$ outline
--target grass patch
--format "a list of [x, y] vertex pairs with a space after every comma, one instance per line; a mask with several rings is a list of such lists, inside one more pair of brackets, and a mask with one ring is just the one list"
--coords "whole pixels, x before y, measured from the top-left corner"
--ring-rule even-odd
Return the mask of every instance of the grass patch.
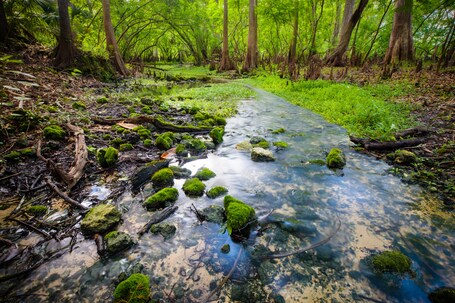
[[411, 89], [408, 83], [388, 84], [378, 84], [361, 87], [344, 83], [337, 83], [323, 80], [290, 82], [277, 76], [260, 76], [255, 78], [241, 80], [247, 83], [267, 90], [285, 99], [294, 104], [308, 109], [323, 116], [327, 121], [343, 126], [352, 135], [360, 137], [368, 137], [383, 140], [393, 139], [393, 133], [399, 130], [406, 129], [416, 124], [410, 115], [412, 107], [408, 104], [396, 102], [390, 100], [409, 93]]

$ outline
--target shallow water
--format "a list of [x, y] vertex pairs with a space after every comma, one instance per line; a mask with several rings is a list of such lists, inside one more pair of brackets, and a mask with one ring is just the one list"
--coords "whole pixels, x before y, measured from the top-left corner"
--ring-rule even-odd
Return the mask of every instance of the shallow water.
[[[25, 302], [102, 302], [111, 300], [117, 276], [140, 262], [144, 273], [150, 276], [154, 298], [165, 301], [190, 302], [201, 302], [231, 268], [241, 247], [245, 248], [230, 282], [224, 287], [218, 302], [268, 302], [270, 298], [283, 299], [287, 302], [357, 302], [373, 300], [388, 302], [428, 302], [427, 293], [440, 286], [451, 286], [455, 278], [453, 254], [455, 243], [453, 215], [437, 211], [437, 202], [418, 187], [405, 184], [387, 172], [390, 167], [382, 162], [358, 153], [349, 148], [350, 143], [345, 130], [304, 109], [291, 105], [271, 94], [258, 90], [258, 100], [246, 100], [241, 103], [238, 115], [228, 120], [224, 143], [206, 159], [190, 162], [184, 166], [195, 172], [201, 167], [208, 167], [218, 175], [205, 183], [208, 189], [217, 185], [227, 186], [231, 195], [252, 205], [260, 217], [275, 209], [268, 219], [284, 220], [289, 223], [273, 224], [260, 236], [254, 232], [247, 243], [234, 243], [221, 227], [212, 223], [200, 224], [190, 208], [192, 204], [199, 210], [212, 204], [222, 205], [222, 198], [212, 200], [206, 197], [193, 199], [186, 197], [181, 189], [184, 180], [176, 180], [175, 186], [180, 192], [177, 212], [165, 221], [176, 225], [177, 233], [170, 241], [148, 233], [138, 240], [136, 233], [151, 216], [141, 205], [143, 195], [127, 192], [114, 202], [123, 212], [123, 222], [119, 229], [136, 237], [137, 245], [122, 254], [106, 259], [99, 259], [94, 241], [80, 237], [73, 252], [42, 266], [18, 284], [14, 291]], [[367, 256], [385, 249], [397, 249], [411, 257], [415, 274], [401, 279], [391, 276], [378, 276], [372, 273], [365, 260]], [[286, 141], [291, 145], [287, 150], [273, 150], [277, 158], [276, 162], [260, 163], [251, 161], [249, 152], [236, 150], [235, 145], [255, 135], [264, 136], [269, 142]], [[288, 252], [318, 241], [331, 232], [339, 219], [342, 227], [328, 244], [302, 254], [272, 261], [262, 261], [256, 257], [259, 252]], [[341, 171], [333, 171], [324, 166], [308, 163], [312, 160], [324, 160], [327, 152], [335, 146], [343, 149], [347, 158], [347, 166]], [[105, 197], [105, 187], [93, 187], [93, 196]], [[227, 243], [232, 247], [228, 254], [221, 253], [220, 247]], [[68, 240], [51, 245], [50, 250], [66, 245]], [[286, 128], [283, 134], [272, 134], [271, 130]], [[146, 185], [142, 194], [147, 197], [150, 187]], [[297, 222], [298, 232], [290, 227]]]

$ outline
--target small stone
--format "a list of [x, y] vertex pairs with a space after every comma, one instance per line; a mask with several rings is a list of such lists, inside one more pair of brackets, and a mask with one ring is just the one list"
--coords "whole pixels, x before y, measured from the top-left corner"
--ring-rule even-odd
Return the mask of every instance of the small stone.
[[114, 227], [120, 222], [121, 218], [121, 214], [119, 210], [113, 205], [109, 204], [99, 204], [101, 205], [94, 206], [85, 216], [81, 223], [81, 229], [83, 233], [88, 234], [99, 233], [103, 233], [107, 232]]
[[132, 246], [134, 242], [133, 241], [130, 235], [124, 232], [113, 231], [108, 233], [105, 237], [106, 242], [107, 250], [109, 253], [114, 254], [123, 250], [127, 249]]
[[205, 221], [214, 223], [221, 224], [225, 221], [225, 212], [223, 207], [216, 205], [211, 205], [208, 207], [204, 208], [201, 212], [204, 217]]
[[221, 248], [221, 252], [225, 254], [228, 254], [230, 251], [230, 245], [228, 244], [224, 244]]
[[252, 149], [251, 155], [251, 159], [256, 162], [262, 162], [275, 161], [275, 158], [272, 151], [264, 149], [260, 147], [256, 147]]
[[172, 238], [175, 234], [176, 232], [176, 228], [174, 225], [166, 223], [163, 223], [159, 224], [155, 224], [150, 228], [150, 232], [153, 234], [159, 234], [163, 236], [165, 240]]
[[329, 153], [327, 156], [326, 161], [327, 167], [332, 168], [339, 168], [339, 169], [343, 168], [346, 164], [346, 159], [344, 154], [342, 150], [337, 148], [333, 148]]

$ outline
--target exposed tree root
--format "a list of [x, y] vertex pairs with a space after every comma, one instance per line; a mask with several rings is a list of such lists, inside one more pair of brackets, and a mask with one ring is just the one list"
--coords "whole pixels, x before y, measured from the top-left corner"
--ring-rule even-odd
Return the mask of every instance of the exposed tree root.
[[88, 208], [84, 206], [75, 200], [71, 198], [61, 191], [55, 184], [51, 182], [50, 177], [45, 177], [45, 181], [50, 188], [62, 198], [67, 202], [76, 207], [83, 210], [88, 210]]
[[362, 139], [351, 136], [350, 135], [350, 139], [353, 143], [358, 144], [368, 150], [393, 150], [407, 147], [411, 147], [419, 145], [426, 142], [428, 140], [425, 138], [420, 138], [408, 139], [396, 141], [389, 141], [379, 142], [371, 141], [368, 139]]

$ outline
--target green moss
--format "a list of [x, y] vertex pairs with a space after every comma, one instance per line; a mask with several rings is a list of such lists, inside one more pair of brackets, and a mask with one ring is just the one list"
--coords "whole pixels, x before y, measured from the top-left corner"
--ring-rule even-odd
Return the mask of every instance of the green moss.
[[142, 126], [138, 126], [133, 130], [139, 135], [141, 139], [145, 139], [150, 138], [152, 134], [150, 130]]
[[171, 132], [167, 132], [162, 134], [156, 139], [155, 145], [160, 149], [163, 150], [167, 150], [171, 148], [174, 140], [175, 140], [175, 137], [173, 133]]
[[159, 224], [155, 224], [151, 226], [150, 231], [153, 234], [161, 234], [164, 238], [166, 240], [172, 238], [175, 234], [177, 229], [176, 228], [174, 225], [166, 223], [163, 223]]
[[42, 216], [46, 214], [48, 210], [48, 207], [40, 205], [33, 205], [35, 206], [30, 206], [26, 209], [26, 213], [30, 215], [37, 216]]
[[207, 113], [200, 111], [198, 112], [193, 116], [194, 120], [198, 121], [202, 121], [206, 120], [210, 118], [210, 115]]
[[106, 247], [107, 251], [111, 254], [114, 254], [123, 250], [127, 249], [133, 245], [134, 243], [131, 237], [131, 236], [124, 232], [114, 231], [110, 231], [104, 238], [106, 242]]
[[219, 144], [223, 142], [224, 129], [221, 127], [215, 127], [215, 128], [211, 130], [209, 134], [215, 144]]
[[282, 149], [290, 147], [288, 146], [290, 145], [286, 142], [282, 141], [276, 141], [278, 142], [273, 142], [273, 145], [278, 148], [282, 148]]
[[173, 181], [174, 177], [173, 171], [169, 168], [163, 168], [154, 173], [151, 179], [154, 187], [157, 188], [171, 187], [175, 182]]
[[128, 130], [124, 128], [116, 124], [117, 125], [113, 125], [111, 128], [112, 131], [119, 133], [122, 133]]
[[21, 156], [21, 153], [17, 151], [11, 151], [11, 152], [5, 155], [4, 158], [6, 160], [11, 162], [16, 161], [18, 161]]
[[326, 161], [319, 159], [314, 159], [307, 162], [311, 163], [309, 164], [313, 164], [322, 165], [320, 166], [326, 165]]
[[270, 146], [269, 142], [265, 141], [262, 141], [258, 143], [253, 145], [253, 147], [259, 147], [264, 149], [268, 149]]
[[193, 197], [201, 196], [204, 194], [205, 186], [198, 178], [193, 178], [186, 180], [184, 184], [183, 185], [183, 190], [187, 196], [195, 196]]
[[432, 303], [450, 303], [455, 302], [455, 288], [447, 287], [443, 287], [437, 289], [429, 294], [429, 298]]
[[261, 142], [266, 142], [268, 141], [264, 138], [259, 136], [254, 136], [250, 139], [250, 143], [253, 145], [259, 144]]
[[148, 106], [144, 106], [141, 108], [141, 112], [146, 114], [151, 115], [153, 113], [152, 109]]
[[122, 151], [126, 151], [133, 150], [133, 145], [130, 143], [123, 143], [125, 144], [121, 144], [119, 148], [121, 152]]
[[333, 148], [328, 154], [326, 159], [326, 163], [329, 168], [343, 168], [346, 164], [346, 159], [344, 154], [342, 150], [337, 148]]
[[145, 200], [144, 204], [148, 210], [154, 210], [168, 206], [173, 203], [178, 199], [179, 193], [178, 195], [178, 190], [174, 188], [164, 188], [159, 191]]
[[103, 96], [103, 97], [98, 98], [96, 102], [99, 104], [105, 104], [109, 102], [107, 98]]
[[226, 196], [224, 199], [224, 205], [226, 213], [227, 221], [227, 229], [230, 235], [234, 232], [244, 228], [247, 224], [255, 218], [255, 213], [254, 209], [250, 206], [241, 201], [230, 196]]
[[178, 144], [176, 147], [176, 154], [180, 156], [185, 156], [189, 153], [188, 152], [186, 149], [184, 144]]
[[411, 261], [409, 257], [398, 251], [385, 251], [381, 253], [372, 257], [371, 264], [375, 272], [380, 273], [384, 273], [386, 272], [402, 274], [406, 273], [411, 272]]
[[112, 135], [108, 133], [107, 133], [102, 136], [103, 140], [111, 140], [112, 139]]
[[208, 149], [207, 148], [207, 147], [203, 141], [199, 139], [195, 138], [196, 139], [192, 139], [187, 142], [186, 147], [191, 149], [197, 152], [198, 153], [200, 153]]
[[90, 210], [85, 216], [81, 223], [81, 228], [82, 232], [86, 234], [101, 233], [105, 233], [109, 231], [113, 228], [120, 222], [121, 218], [121, 214], [119, 210], [113, 205], [109, 204], [99, 204], [90, 209]]
[[218, 186], [211, 188], [206, 194], [209, 198], [214, 199], [227, 193], [228, 193], [228, 191], [225, 187], [221, 186]]
[[80, 101], [76, 102], [75, 101], [72, 105], [72, 108], [76, 110], [85, 110], [86, 108], [86, 107], [85, 103], [84, 103]]
[[287, 130], [284, 128], [280, 128], [278, 129], [274, 130], [273, 129], [272, 134], [280, 134], [285, 132]]
[[226, 119], [222, 117], [218, 116], [215, 116], [214, 119], [215, 120], [215, 124], [221, 126], [225, 126], [227, 123]]
[[393, 153], [394, 154], [389, 154], [387, 158], [391, 158], [394, 162], [394, 163], [402, 165], [411, 165], [417, 162], [418, 162], [418, 157], [412, 152], [405, 150], [398, 150]]
[[143, 142], [144, 146], [148, 147], [152, 146], [153, 143], [151, 139], [145, 139]]
[[97, 153], [97, 157], [98, 163], [102, 166], [100, 167], [106, 168], [114, 166], [118, 160], [118, 151], [115, 147], [110, 147], [106, 148], [98, 149]]
[[62, 140], [65, 138], [66, 132], [60, 126], [56, 125], [51, 125], [44, 128], [43, 131], [45, 138], [51, 140]]
[[149, 277], [139, 273], [135, 273], [137, 274], [132, 274], [129, 278], [123, 281], [115, 288], [114, 295], [114, 303], [121, 303], [125, 302], [134, 303], [144, 303], [149, 302], [150, 298], [150, 284]]
[[216, 176], [216, 175], [214, 172], [207, 168], [202, 168], [198, 170], [194, 177], [197, 178], [202, 181], [206, 181]]
[[228, 254], [230, 251], [230, 245], [228, 244], [224, 244], [221, 248], [221, 252], [225, 254]]
[[120, 144], [126, 143], [124, 142], [126, 141], [121, 138], [116, 138], [114, 139], [109, 143], [116, 146], [122, 145]]

